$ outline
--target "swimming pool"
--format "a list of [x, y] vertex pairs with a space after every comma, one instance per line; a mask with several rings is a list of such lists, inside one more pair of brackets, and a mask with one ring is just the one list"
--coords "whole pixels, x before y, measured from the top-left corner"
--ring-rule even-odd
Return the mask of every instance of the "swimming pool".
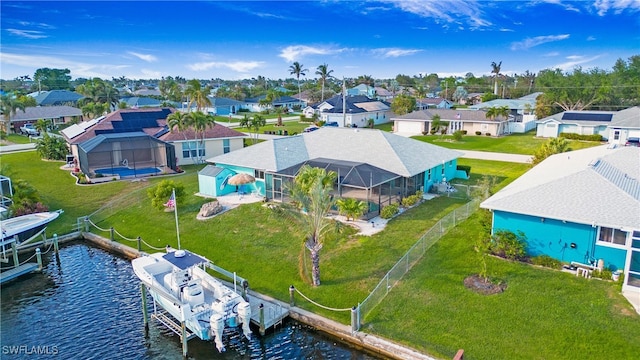
[[107, 168], [97, 169], [94, 171], [96, 174], [100, 174], [104, 176], [108, 176], [119, 175], [121, 178], [126, 177], [145, 176], [157, 174], [161, 172], [161, 170], [157, 168], [153, 167], [141, 168], [132, 169], [127, 167], [115, 167], [111, 168]]

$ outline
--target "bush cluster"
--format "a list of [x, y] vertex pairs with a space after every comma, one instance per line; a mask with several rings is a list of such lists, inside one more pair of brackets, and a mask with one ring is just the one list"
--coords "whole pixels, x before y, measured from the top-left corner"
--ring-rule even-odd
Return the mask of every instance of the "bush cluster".
[[475, 135], [481, 135], [482, 134], [481, 131], [475, 131]]
[[594, 278], [598, 278], [606, 280], [612, 280], [612, 271], [611, 271], [608, 269], [603, 269], [602, 271], [598, 270], [596, 270], [592, 271], [591, 276]]
[[414, 205], [420, 201], [422, 199], [423, 193], [422, 191], [418, 191], [414, 194], [406, 197], [401, 200], [402, 206], [405, 207], [409, 207]]
[[565, 139], [578, 140], [593, 141], [597, 141], [599, 142], [603, 140], [602, 135], [598, 134], [584, 135], [572, 133], [564, 133], [564, 132], [559, 134], [559, 136], [565, 138]]
[[380, 217], [384, 219], [390, 219], [394, 216], [399, 212], [399, 208], [398, 204], [391, 204], [382, 208], [381, 212]]
[[470, 174], [471, 166], [463, 165], [457, 165], [456, 169], [459, 170], [465, 171], [467, 178], [468, 178]]
[[493, 254], [507, 259], [520, 261], [525, 259], [526, 255], [525, 250], [525, 243], [526, 239], [525, 234], [519, 231], [517, 235], [511, 231], [503, 230], [499, 230], [492, 236], [489, 251]]
[[562, 265], [562, 263], [558, 260], [547, 255], [539, 255], [541, 256], [532, 257], [531, 259], [531, 263], [535, 265], [541, 266], [554, 269], [561, 269]]

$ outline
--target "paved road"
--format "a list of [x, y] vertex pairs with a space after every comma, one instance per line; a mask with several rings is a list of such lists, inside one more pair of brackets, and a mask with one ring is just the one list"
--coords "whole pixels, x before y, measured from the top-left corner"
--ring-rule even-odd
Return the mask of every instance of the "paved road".
[[34, 143], [29, 143], [27, 144], [18, 144], [12, 145], [0, 146], [0, 154], [6, 153], [23, 151], [27, 151], [35, 149], [36, 144]]

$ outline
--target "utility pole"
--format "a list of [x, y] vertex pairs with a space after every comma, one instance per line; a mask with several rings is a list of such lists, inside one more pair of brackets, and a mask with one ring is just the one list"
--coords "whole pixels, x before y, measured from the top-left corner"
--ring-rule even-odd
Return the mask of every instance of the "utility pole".
[[342, 91], [343, 109], [343, 126], [346, 127], [346, 84], [344, 76], [343, 78], [343, 87]]

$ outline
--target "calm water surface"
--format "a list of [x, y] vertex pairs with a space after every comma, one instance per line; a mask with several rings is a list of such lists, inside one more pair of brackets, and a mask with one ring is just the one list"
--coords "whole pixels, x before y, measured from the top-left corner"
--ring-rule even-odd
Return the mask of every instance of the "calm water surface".
[[[99, 249], [80, 244], [74, 244], [62, 248], [58, 257], [52, 256], [52, 251], [44, 256], [45, 262], [43, 272], [27, 276], [1, 287], [0, 359], [27, 359], [50, 358], [73, 359], [179, 359], [183, 356], [179, 337], [154, 321], [150, 321], [149, 334], [145, 337], [142, 315], [139, 281], [133, 272], [129, 261]], [[289, 320], [283, 326], [261, 338], [255, 330], [252, 340], [245, 340], [238, 331], [228, 330], [224, 334], [227, 351], [222, 354], [218, 353], [213, 343], [195, 339], [188, 341], [190, 359], [376, 359], [329, 338], [311, 328]]]

